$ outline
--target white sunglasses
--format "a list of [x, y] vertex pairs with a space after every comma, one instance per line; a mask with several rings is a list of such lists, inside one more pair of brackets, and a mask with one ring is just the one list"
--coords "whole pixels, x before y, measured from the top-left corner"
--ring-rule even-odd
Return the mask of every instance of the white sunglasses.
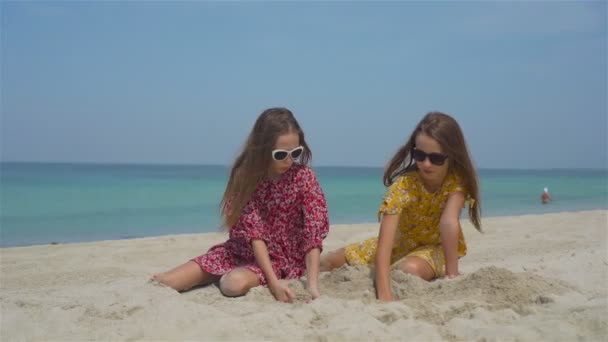
[[281, 161], [285, 160], [290, 155], [292, 159], [296, 159], [301, 156], [302, 152], [303, 152], [304, 148], [303, 146], [299, 146], [291, 150], [276, 149], [272, 151], [272, 158], [277, 161]]

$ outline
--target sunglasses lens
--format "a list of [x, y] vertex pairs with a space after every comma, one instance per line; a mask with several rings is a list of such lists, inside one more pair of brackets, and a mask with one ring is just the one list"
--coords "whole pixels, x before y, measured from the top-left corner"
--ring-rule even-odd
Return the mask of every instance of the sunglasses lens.
[[422, 162], [428, 157], [430, 162], [435, 165], [440, 166], [444, 164], [446, 159], [447, 159], [447, 156], [439, 153], [430, 153], [428, 154], [422, 151], [415, 149], [412, 152], [412, 158], [418, 162]]
[[439, 154], [434, 154], [434, 153], [429, 155], [429, 159], [432, 164], [440, 166], [441, 165], [443, 165], [447, 157], [447, 156]]
[[295, 159], [299, 157], [302, 154], [303, 150], [303, 149], [299, 148], [301, 149], [297, 149], [293, 151], [292, 150], [291, 157]]
[[426, 153], [423, 152], [415, 149], [412, 152], [412, 157], [418, 162], [420, 162], [424, 161], [426, 157]]
[[283, 151], [276, 151], [273, 156], [275, 160], [279, 160], [277, 161], [283, 160], [287, 157], [288, 153], [289, 152]]

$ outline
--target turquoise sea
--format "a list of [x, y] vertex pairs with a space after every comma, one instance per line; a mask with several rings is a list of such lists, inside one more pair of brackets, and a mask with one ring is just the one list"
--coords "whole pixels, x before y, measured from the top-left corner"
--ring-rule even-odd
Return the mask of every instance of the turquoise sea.
[[[228, 168], [224, 166], [182, 165], [123, 165], [101, 164], [35, 163], [12, 163], [0, 163], [0, 246], [14, 246], [119, 239], [185, 233], [214, 232], [220, 230], [219, 205], [227, 177]], [[482, 194], [482, 217], [598, 209], [608, 209], [608, 171], [563, 169], [555, 170], [513, 170], [479, 169]], [[376, 222], [376, 211], [385, 190], [381, 180], [383, 168], [345, 167], [314, 167], [326, 195], [332, 224]], [[548, 187], [553, 197], [553, 203], [543, 206], [538, 199], [544, 187]]]

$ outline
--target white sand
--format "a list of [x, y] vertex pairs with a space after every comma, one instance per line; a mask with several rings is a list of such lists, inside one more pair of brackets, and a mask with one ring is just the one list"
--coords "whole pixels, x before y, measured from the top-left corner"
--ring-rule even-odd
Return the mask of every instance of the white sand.
[[[296, 280], [292, 285], [299, 295], [297, 304], [276, 303], [266, 288], [255, 288], [248, 295], [238, 298], [224, 298], [214, 285], [181, 294], [147, 280], [152, 273], [163, 271], [203, 252], [213, 244], [226, 239], [224, 234], [184, 235], [142, 239], [1, 249], [1, 340], [335, 340], [502, 340], [545, 341], [608, 340], [608, 289], [607, 210], [483, 219], [485, 234], [479, 234], [466, 221], [464, 229], [470, 253], [461, 260], [462, 277], [451, 281], [441, 280], [429, 283], [399, 272], [393, 274], [393, 288], [400, 301], [385, 304], [376, 302], [369, 268], [345, 267], [321, 276], [321, 299], [306, 304], [304, 286]], [[325, 244], [327, 251], [377, 234], [378, 225], [334, 226]]]

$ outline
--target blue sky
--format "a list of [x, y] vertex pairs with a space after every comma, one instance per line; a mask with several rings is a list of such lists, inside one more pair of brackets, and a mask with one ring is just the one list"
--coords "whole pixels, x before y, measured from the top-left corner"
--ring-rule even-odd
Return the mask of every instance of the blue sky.
[[606, 2], [290, 2], [3, 2], [1, 6], [1, 142], [2, 160], [143, 163], [231, 164], [258, 114], [267, 107], [286, 106], [293, 111], [306, 132], [315, 165], [383, 166], [427, 111], [438, 110], [451, 114], [461, 123], [477, 166], [486, 168], [608, 168], [607, 133], [607, 13]]

